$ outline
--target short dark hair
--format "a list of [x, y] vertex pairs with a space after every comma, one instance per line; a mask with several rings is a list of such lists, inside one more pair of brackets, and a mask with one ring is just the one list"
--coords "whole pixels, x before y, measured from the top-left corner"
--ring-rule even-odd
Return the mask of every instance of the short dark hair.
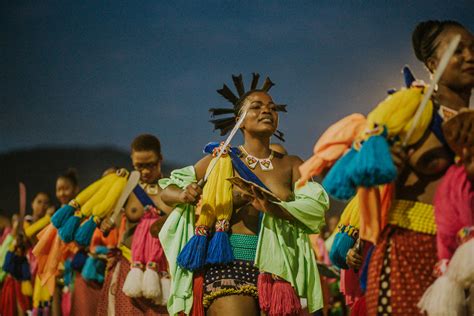
[[51, 198], [49, 194], [47, 192], [43, 191], [41, 191], [37, 192], [33, 197], [33, 200], [40, 195], [45, 195], [50, 201], [51, 199]]
[[64, 173], [59, 175], [58, 178], [66, 179], [66, 180], [70, 181], [73, 186], [78, 186], [78, 177], [76, 169], [72, 168], [70, 168]]
[[429, 58], [433, 55], [437, 48], [436, 40], [441, 33], [448, 27], [454, 26], [458, 27], [465, 28], [463, 25], [456, 21], [450, 20], [445, 20], [441, 21], [437, 20], [428, 20], [418, 24], [412, 34], [412, 44], [416, 57], [426, 65]]
[[160, 160], [162, 156], [161, 153], [161, 145], [159, 139], [153, 135], [149, 134], [143, 134], [138, 136], [132, 141], [131, 148], [132, 152], [135, 151], [152, 151], [157, 155]]

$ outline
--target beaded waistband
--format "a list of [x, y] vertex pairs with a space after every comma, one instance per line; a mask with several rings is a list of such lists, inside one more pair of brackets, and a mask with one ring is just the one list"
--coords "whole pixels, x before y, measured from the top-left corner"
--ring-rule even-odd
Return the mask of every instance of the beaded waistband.
[[436, 226], [434, 216], [434, 209], [432, 205], [419, 202], [404, 200], [395, 200], [393, 203], [389, 213], [389, 223], [400, 227], [423, 233], [435, 235], [436, 233]]
[[240, 260], [254, 261], [255, 260], [257, 244], [258, 244], [258, 236], [256, 235], [232, 234], [230, 236], [230, 242], [235, 259]]

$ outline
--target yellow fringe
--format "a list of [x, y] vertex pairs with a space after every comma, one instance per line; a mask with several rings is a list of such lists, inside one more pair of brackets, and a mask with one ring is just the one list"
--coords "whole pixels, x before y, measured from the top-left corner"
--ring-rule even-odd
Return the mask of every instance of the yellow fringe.
[[94, 207], [103, 202], [106, 196], [114, 182], [120, 178], [117, 174], [111, 174], [104, 177], [104, 181], [92, 195], [85, 204], [81, 206], [81, 211], [84, 217], [87, 217], [91, 215]]
[[204, 295], [203, 300], [203, 307], [208, 308], [215, 299], [226, 296], [235, 295], [245, 295], [255, 297], [253, 298], [258, 299], [258, 291], [256, 286], [252, 285], [244, 285], [237, 289], [221, 289], [217, 291], [211, 293], [207, 295]]
[[[411, 88], [401, 90], [389, 96], [376, 107], [368, 116], [369, 128], [373, 128], [375, 124], [387, 126], [389, 139], [398, 136], [404, 141], [407, 133], [411, 128], [415, 114], [423, 98], [424, 91], [424, 87], [411, 87]], [[420, 140], [429, 126], [432, 118], [433, 110], [433, 103], [429, 101], [424, 110], [416, 128], [407, 143], [408, 145], [412, 145]]]
[[127, 182], [127, 178], [123, 176], [120, 176], [115, 179], [107, 193], [104, 199], [98, 205], [93, 207], [92, 214], [97, 217], [103, 218], [109, 214], [112, 210], [117, 201], [121, 194]]
[[77, 195], [75, 199], [79, 205], [80, 207], [84, 206], [87, 201], [98, 191], [103, 184], [107, 182], [111, 179], [113, 178], [114, 174], [110, 174], [96, 181], [83, 190]]
[[342, 224], [342, 225], [346, 226], [350, 225], [357, 228], [357, 230], [360, 226], [360, 220], [359, 199], [357, 195], [355, 197], [350, 200], [346, 207], [341, 215], [341, 218], [338, 226]]

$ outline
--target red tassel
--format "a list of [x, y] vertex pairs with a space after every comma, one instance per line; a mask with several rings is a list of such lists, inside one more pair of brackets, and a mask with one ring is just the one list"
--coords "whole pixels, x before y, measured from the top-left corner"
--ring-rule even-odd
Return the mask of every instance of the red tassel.
[[366, 316], [367, 314], [366, 301], [365, 296], [363, 296], [358, 299], [355, 302], [352, 306], [350, 315], [353, 316]]
[[203, 303], [204, 281], [204, 273], [202, 272], [200, 273], [195, 273], [194, 275], [193, 288], [193, 306], [191, 312], [191, 316], [205, 316], [204, 308]]
[[269, 315], [272, 316], [285, 316], [300, 315], [302, 309], [299, 297], [296, 295], [295, 291], [289, 282], [282, 280], [274, 280], [272, 295], [271, 300], [271, 305]]
[[271, 274], [267, 273], [259, 273], [257, 284], [258, 292], [260, 309], [267, 313], [270, 311], [271, 301], [272, 297], [272, 293], [273, 279]]
[[0, 315], [11, 316], [17, 315], [17, 306], [15, 296], [15, 287], [14, 280], [11, 276], [7, 276], [3, 284], [3, 287], [1, 292], [0, 311]]
[[30, 301], [28, 297], [22, 294], [21, 289], [21, 281], [15, 280], [14, 279], [15, 291], [17, 303], [20, 308], [23, 312], [25, 312], [30, 309]]

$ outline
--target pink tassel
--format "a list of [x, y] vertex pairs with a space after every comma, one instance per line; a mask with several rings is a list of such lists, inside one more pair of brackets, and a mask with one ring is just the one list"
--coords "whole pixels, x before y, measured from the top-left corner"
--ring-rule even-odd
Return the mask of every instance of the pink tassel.
[[149, 231], [147, 220], [145, 220], [145, 217], [142, 217], [139, 223], [136, 228], [134, 233], [131, 247], [132, 257], [132, 262], [140, 262], [144, 265], [146, 261], [145, 256], [145, 241]]
[[270, 311], [272, 294], [273, 280], [272, 275], [268, 273], [260, 273], [258, 277], [257, 286], [258, 290], [259, 300], [260, 309], [267, 313]]
[[204, 277], [203, 273], [197, 273], [194, 275], [193, 290], [193, 306], [191, 311], [191, 315], [194, 316], [205, 316], [204, 308], [203, 303], [204, 279]]
[[144, 257], [147, 262], [147, 268], [144, 275], [143, 282], [143, 296], [155, 300], [161, 301], [162, 297], [162, 292], [160, 278], [157, 272], [166, 271], [167, 267], [163, 249], [158, 238], [153, 237], [150, 232], [151, 227], [158, 217], [153, 211], [149, 211], [143, 218], [144, 225], [148, 232], [145, 237]]
[[474, 184], [468, 179], [464, 166], [453, 165], [449, 168], [441, 182], [438, 186], [434, 199], [435, 219], [437, 227], [437, 246], [439, 259], [451, 259], [458, 246], [457, 235], [458, 231], [462, 228], [474, 225]]
[[296, 295], [295, 291], [289, 282], [282, 280], [277, 280], [274, 281], [271, 301], [271, 305], [269, 315], [272, 316], [285, 316], [300, 315], [302, 309], [299, 297]]
[[62, 315], [65, 316], [69, 316], [71, 312], [71, 301], [72, 299], [70, 290], [66, 290], [68, 291], [63, 292], [61, 300], [61, 305]]
[[42, 316], [49, 316], [50, 314], [50, 308], [48, 304], [47, 306], [43, 307], [42, 312]]
[[[152, 236], [151, 233], [148, 233], [145, 240], [145, 252], [144, 257], [147, 263], [152, 262], [156, 263], [157, 266], [156, 269], [158, 272], [167, 271], [167, 264], [163, 249], [159, 239]], [[146, 219], [150, 227], [155, 222], [157, 217], [153, 218]], [[147, 231], [149, 232], [149, 227]]]

